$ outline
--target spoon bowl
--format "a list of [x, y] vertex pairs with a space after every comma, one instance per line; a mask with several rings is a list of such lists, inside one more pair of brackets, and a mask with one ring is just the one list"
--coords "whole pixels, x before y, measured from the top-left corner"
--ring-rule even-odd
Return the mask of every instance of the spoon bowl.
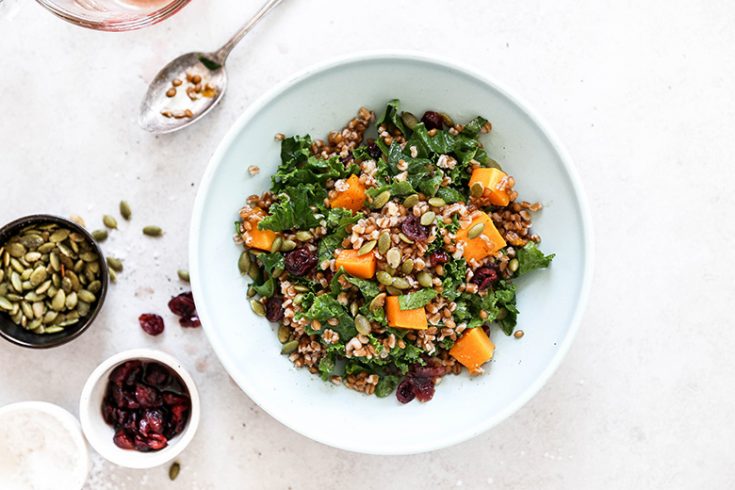
[[[192, 124], [216, 106], [222, 98], [227, 86], [227, 75], [224, 65], [214, 61], [215, 55], [211, 53], [191, 52], [180, 56], [169, 63], [158, 73], [150, 84], [140, 109], [139, 122], [141, 127], [151, 132], [159, 134], [169, 133], [183, 128]], [[204, 94], [192, 93], [197, 97], [194, 101], [187, 93], [187, 89], [192, 89], [197, 85], [187, 81], [187, 76], [201, 76], [200, 86], [212, 86], [212, 91], [204, 90]], [[166, 92], [175, 88], [177, 94], [170, 98]], [[180, 80], [182, 85], [175, 87], [171, 84], [175, 80]]]

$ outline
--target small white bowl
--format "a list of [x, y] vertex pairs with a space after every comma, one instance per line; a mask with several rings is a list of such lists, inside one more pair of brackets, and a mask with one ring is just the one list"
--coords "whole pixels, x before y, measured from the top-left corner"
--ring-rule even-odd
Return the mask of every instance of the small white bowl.
[[[32, 414], [36, 421], [38, 417], [46, 416], [56, 420], [62, 429], [54, 428], [40, 437], [60, 437], [64, 430], [76, 451], [78, 466], [64, 468], [65, 474], [44, 475], [44, 480], [54, 479], [59, 484], [63, 484], [65, 488], [76, 489], [81, 489], [85, 482], [89, 471], [89, 452], [78, 421], [72, 414], [59, 406], [47, 402], [35, 401], [25, 401], [3, 406], [0, 410], [0, 424], [9, 423], [9, 419], [16, 414]], [[36, 461], [42, 461], [46, 458], [55, 458], [54, 454], [48, 453], [45, 442], [33, 451], [33, 456]], [[13, 478], [11, 474], [0, 472], [0, 487], [7, 485], [12, 485], [20, 483], [7, 481], [3, 477]], [[23, 467], [24, 477], [29, 479], [21, 484], [39, 484], [33, 481], [33, 475], [28, 473], [27, 469]], [[13, 464], [6, 460], [10, 456], [3, 451], [0, 442], [0, 451], [4, 456], [4, 463]], [[73, 456], [65, 453], [64, 458]], [[40, 428], [41, 424], [36, 424], [36, 429]], [[47, 467], [46, 472], [51, 471]]]
[[[200, 401], [194, 381], [178, 360], [163, 352], [150, 349], [132, 349], [112, 356], [98, 366], [89, 377], [83, 389], [80, 400], [80, 421], [85, 436], [94, 449], [107, 460], [120, 466], [139, 469], [150, 468], [162, 465], [170, 461], [180, 454], [192, 440], [198, 427], [200, 415]], [[181, 378], [189, 393], [191, 404], [190, 418], [183, 432], [170, 440], [166, 448], [153, 452], [142, 452], [119, 448], [113, 443], [114, 428], [106, 423], [102, 416], [101, 408], [110, 373], [117, 366], [126, 361], [135, 359], [159, 362], [172, 370]]]

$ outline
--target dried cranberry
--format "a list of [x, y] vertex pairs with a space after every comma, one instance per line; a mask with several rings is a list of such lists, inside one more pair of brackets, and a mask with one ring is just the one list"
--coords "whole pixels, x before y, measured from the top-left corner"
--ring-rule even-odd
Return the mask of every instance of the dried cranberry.
[[149, 452], [153, 449], [149, 446], [147, 438], [143, 437], [137, 434], [134, 439], [134, 447], [137, 451], [142, 452]]
[[436, 251], [430, 254], [429, 259], [430, 265], [434, 266], [447, 263], [449, 260], [449, 256], [446, 251]]
[[142, 329], [148, 334], [154, 336], [161, 334], [164, 330], [164, 323], [162, 317], [156, 314], [143, 314], [139, 316], [139, 323]]
[[163, 413], [159, 410], [149, 409], [144, 412], [142, 419], [140, 419], [138, 428], [140, 433], [146, 435], [150, 433], [162, 434], [165, 422], [163, 418]]
[[146, 439], [146, 443], [149, 448], [154, 451], [157, 451], [164, 448], [168, 445], [167, 439], [164, 435], [158, 434], [150, 434]]
[[475, 270], [471, 282], [477, 285], [479, 290], [485, 290], [499, 280], [499, 275], [497, 267], [493, 265], [486, 265], [488, 266], [483, 266]]
[[158, 407], [162, 404], [162, 400], [160, 394], [156, 389], [143, 384], [137, 384], [135, 390], [135, 398], [142, 408]]
[[142, 364], [141, 361], [135, 360], [127, 361], [115, 368], [110, 374], [109, 379], [114, 385], [121, 386], [125, 385], [132, 386], [134, 383], [137, 376], [141, 369]]
[[182, 327], [189, 328], [197, 328], [201, 326], [201, 322], [198, 316], [192, 316], [190, 317], [179, 318], [179, 322]]
[[176, 315], [180, 317], [179, 322], [182, 327], [191, 327], [195, 328], [201, 326], [201, 323], [196, 310], [196, 308], [192, 292], [184, 292], [170, 300], [168, 304], [170, 310]]
[[283, 318], [284, 314], [283, 307], [282, 308], [283, 300], [283, 296], [271, 296], [266, 302], [266, 317], [269, 321], [274, 322], [278, 322]]
[[102, 414], [103, 418], [107, 424], [112, 425], [115, 421], [115, 415], [116, 408], [111, 404], [105, 400], [102, 405]]
[[173, 437], [182, 432], [187, 422], [189, 409], [188, 406], [180, 405], [177, 405], [170, 407], [171, 413], [172, 430], [170, 433], [170, 437]]
[[408, 403], [414, 399], [416, 395], [414, 391], [412, 379], [410, 378], [405, 378], [398, 386], [396, 390], [396, 395], [399, 402], [404, 404]]
[[428, 240], [428, 229], [420, 224], [420, 219], [413, 215], [409, 215], [403, 222], [401, 225], [402, 232], [411, 240], [422, 242]]
[[444, 367], [440, 365], [436, 366], [424, 366], [414, 365], [411, 370], [411, 376], [418, 378], [436, 378], [444, 376], [446, 371]]
[[435, 129], [440, 130], [443, 128], [443, 119], [440, 113], [433, 111], [426, 111], [421, 119], [421, 123], [422, 121], [427, 130]]
[[284, 262], [285, 270], [290, 274], [294, 276], [303, 276], [312, 270], [316, 265], [318, 260], [316, 254], [307, 247], [305, 245], [304, 247], [298, 248], [286, 254]]
[[168, 383], [170, 379], [170, 377], [167, 371], [164, 367], [157, 363], [149, 363], [146, 368], [146, 373], [144, 377], [145, 383], [149, 385], [160, 389]]
[[123, 449], [134, 449], [135, 447], [133, 440], [129, 436], [124, 430], [118, 429], [115, 433], [113, 437], [113, 441], [115, 445]]
[[185, 292], [173, 297], [169, 300], [168, 306], [171, 312], [180, 317], [190, 317], [197, 314], [192, 292]]
[[422, 402], [426, 402], [432, 399], [435, 392], [435, 385], [433, 379], [429, 378], [421, 377], [417, 377], [412, 379], [413, 391], [417, 399]]
[[164, 404], [169, 406], [178, 405], [183, 405], [188, 406], [190, 403], [189, 397], [185, 395], [178, 394], [169, 392], [164, 392], [162, 395]]
[[382, 151], [381, 150], [375, 142], [370, 142], [367, 146], [367, 151], [370, 156], [375, 160], [379, 160], [382, 155]]

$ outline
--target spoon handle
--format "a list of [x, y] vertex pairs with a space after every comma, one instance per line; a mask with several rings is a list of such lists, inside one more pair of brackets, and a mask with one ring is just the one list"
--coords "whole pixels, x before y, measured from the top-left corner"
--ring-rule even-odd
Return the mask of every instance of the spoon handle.
[[268, 0], [240, 30], [227, 41], [219, 50], [215, 52], [214, 57], [216, 62], [223, 65], [232, 50], [253, 27], [267, 14], [274, 8], [280, 4], [283, 0]]

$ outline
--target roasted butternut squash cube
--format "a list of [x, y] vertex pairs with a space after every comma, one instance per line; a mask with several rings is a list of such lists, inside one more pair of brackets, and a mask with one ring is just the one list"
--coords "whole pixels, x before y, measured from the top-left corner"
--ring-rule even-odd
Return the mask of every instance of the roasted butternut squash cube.
[[354, 212], [359, 211], [364, 205], [366, 197], [365, 187], [360, 181], [358, 176], [353, 174], [345, 182], [346, 188], [340, 191], [337, 191], [337, 195], [332, 200], [330, 204], [331, 208], [343, 208], [348, 209]]
[[[477, 261], [494, 254], [506, 246], [506, 242], [500, 234], [494, 225], [491, 218], [485, 213], [477, 210], [473, 215], [473, 219], [471, 223], [465, 227], [459, 229], [456, 234], [456, 238], [457, 242], [462, 244], [463, 248], [463, 256], [468, 261], [473, 259]], [[482, 222], [484, 226], [482, 233], [474, 238], [469, 238], [469, 233], [474, 227]]]
[[376, 260], [373, 250], [363, 255], [358, 255], [358, 250], [342, 250], [338, 255], [335, 262], [335, 266], [338, 270], [342, 266], [345, 271], [353, 276], [364, 279], [370, 279], [374, 276], [376, 269]]
[[424, 307], [408, 310], [400, 310], [399, 296], [388, 296], [386, 299], [386, 316], [389, 326], [399, 328], [404, 328], [420, 330], [424, 330], [428, 328], [427, 318]]
[[259, 208], [254, 208], [256, 209], [245, 218], [252, 228], [244, 232], [244, 243], [246, 247], [266, 251], [270, 251], [273, 243], [278, 234], [270, 230], [262, 230], [258, 229], [258, 224], [265, 216], [265, 212]]
[[471, 188], [474, 183], [478, 182], [482, 184], [484, 191], [483, 196], [487, 196], [492, 204], [498, 206], [506, 206], [510, 203], [510, 198], [505, 185], [506, 180], [508, 176], [500, 170], [495, 168], [476, 168], [472, 173], [468, 186]]
[[483, 364], [492, 359], [494, 353], [495, 347], [493, 343], [481, 327], [476, 327], [465, 331], [450, 350], [449, 354], [468, 369], [472, 373], [477, 373], [479, 369]]

